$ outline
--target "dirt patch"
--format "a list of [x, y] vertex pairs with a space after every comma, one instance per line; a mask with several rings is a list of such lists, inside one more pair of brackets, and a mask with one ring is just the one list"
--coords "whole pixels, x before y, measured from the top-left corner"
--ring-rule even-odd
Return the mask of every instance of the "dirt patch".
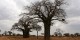
[[[24, 38], [21, 36], [1, 36], [0, 39], [1, 40], [43, 40], [44, 37], [40, 37], [37, 39], [37, 37]], [[51, 37], [51, 40], [80, 40], [80, 37]]]

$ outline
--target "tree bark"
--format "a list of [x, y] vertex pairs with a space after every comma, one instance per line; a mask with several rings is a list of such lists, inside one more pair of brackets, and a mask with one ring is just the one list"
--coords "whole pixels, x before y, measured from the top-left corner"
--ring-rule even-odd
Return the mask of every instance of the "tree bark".
[[23, 33], [23, 38], [28, 38], [29, 36], [29, 31], [28, 30], [24, 30]]
[[29, 28], [26, 30], [26, 34], [27, 38], [29, 38], [29, 34], [30, 36], [29, 31], [30, 31]]
[[47, 22], [45, 23], [44, 24], [44, 40], [50, 40], [50, 21], [49, 23]]
[[26, 22], [24, 25], [23, 36], [23, 38], [29, 38], [29, 33], [30, 29], [28, 28], [29, 24], [26, 25]]
[[38, 38], [38, 30], [37, 32], [37, 40]]

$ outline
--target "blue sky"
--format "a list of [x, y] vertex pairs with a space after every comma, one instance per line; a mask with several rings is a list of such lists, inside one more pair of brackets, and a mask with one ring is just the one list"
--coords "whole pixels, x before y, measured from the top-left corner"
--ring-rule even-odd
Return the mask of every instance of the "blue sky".
[[[30, 5], [31, 1], [33, 3], [39, 0], [34, 0], [36, 1], [32, 0], [0, 0], [0, 28], [2, 31], [3, 32], [6, 30], [10, 30], [11, 26], [18, 21], [19, 17], [19, 13], [20, 15], [22, 11], [23, 13], [24, 7], [24, 6], [29, 5]], [[73, 33], [78, 32], [80, 33], [79, 29], [80, 31], [80, 7], [79, 3], [80, 5], [80, 0], [66, 0], [66, 1], [68, 5], [65, 6], [65, 11], [66, 9], [67, 16], [66, 21], [67, 19], [68, 24], [65, 24], [58, 22], [57, 21], [55, 25], [51, 27], [51, 34], [54, 34], [52, 33], [56, 30], [55, 29], [59, 28], [65, 32]], [[33, 31], [35, 32], [31, 32], [34, 34], [36, 34], [36, 31]], [[40, 33], [45, 31], [42, 31], [44, 30], [40, 31]], [[53, 29], [54, 29], [54, 30], [53, 31]]]

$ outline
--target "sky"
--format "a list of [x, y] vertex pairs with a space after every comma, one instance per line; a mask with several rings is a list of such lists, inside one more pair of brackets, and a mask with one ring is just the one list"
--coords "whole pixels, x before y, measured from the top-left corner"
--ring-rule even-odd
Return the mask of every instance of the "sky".
[[[39, 0], [34, 0], [36, 1], [32, 0], [0, 0], [0, 28], [2, 31], [2, 32], [10, 30], [13, 24], [17, 22], [20, 17], [19, 18], [19, 14], [21, 14], [24, 10], [24, 6], [29, 5], [31, 4], [29, 3], [33, 3]], [[69, 33], [67, 32], [72, 33], [76, 33], [76, 32], [80, 33], [79, 29], [80, 31], [80, 7], [79, 3], [80, 5], [80, 0], [68, 0], [66, 1], [67, 3], [66, 7], [65, 5], [65, 10], [67, 15], [66, 22], [67, 20], [68, 24], [64, 24], [60, 22], [56, 22], [56, 24], [55, 25], [51, 27], [51, 33], [52, 35], [54, 31], [55, 33], [55, 29], [60, 28], [62, 30], [63, 30], [64, 33]], [[42, 29], [39, 33], [39, 34], [43, 32], [44, 32], [43, 29], [42, 27]], [[36, 36], [36, 31], [35, 31], [30, 34], [35, 34]], [[43, 24], [42, 23], [42, 25], [43, 25]], [[54, 29], [54, 30], [53, 31], [53, 29]]]

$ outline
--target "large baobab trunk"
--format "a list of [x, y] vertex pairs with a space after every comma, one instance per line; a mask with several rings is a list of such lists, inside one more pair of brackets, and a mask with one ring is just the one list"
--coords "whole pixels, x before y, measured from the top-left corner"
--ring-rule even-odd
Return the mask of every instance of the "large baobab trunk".
[[26, 31], [27, 36], [26, 34], [27, 38], [28, 38], [30, 34], [29, 33], [30, 29], [28, 28]]
[[24, 25], [23, 36], [23, 38], [28, 38], [29, 37], [29, 33], [30, 29], [28, 28], [29, 24], [28, 22], [26, 26], [26, 22]]
[[23, 34], [23, 38], [26, 38], [26, 31], [24, 29]]
[[44, 40], [50, 40], [50, 25], [51, 23], [46, 21], [44, 24]]
[[23, 33], [23, 38], [28, 38], [29, 36], [29, 30], [27, 29], [28, 30], [24, 30]]

